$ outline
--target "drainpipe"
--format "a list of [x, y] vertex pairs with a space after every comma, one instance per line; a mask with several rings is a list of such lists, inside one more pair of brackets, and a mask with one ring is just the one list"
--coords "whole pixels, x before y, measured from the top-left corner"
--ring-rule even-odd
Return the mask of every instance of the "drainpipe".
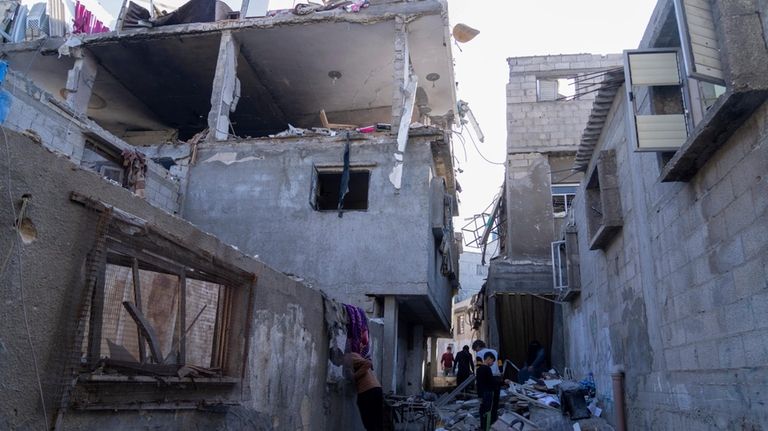
[[615, 403], [614, 407], [615, 409], [616, 431], [626, 431], [625, 401], [624, 384], [624, 379], [625, 375], [623, 369], [617, 367], [611, 375], [613, 384], [613, 398]]

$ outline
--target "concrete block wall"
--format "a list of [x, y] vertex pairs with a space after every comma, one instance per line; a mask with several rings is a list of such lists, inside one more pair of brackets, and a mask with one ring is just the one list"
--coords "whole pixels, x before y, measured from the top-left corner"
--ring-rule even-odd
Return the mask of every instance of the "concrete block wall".
[[768, 412], [760, 407], [768, 403], [768, 325], [765, 321], [768, 301], [768, 145], [768, 104], [761, 107], [711, 159], [707, 160], [690, 182], [660, 183], [661, 165], [656, 153], [635, 153], [625, 135], [623, 97], [617, 97], [595, 153], [607, 148], [615, 149], [624, 227], [603, 251], [589, 251], [583, 193], [576, 198], [576, 218], [579, 230], [582, 294], [576, 301], [564, 307], [567, 363], [580, 376], [595, 371], [599, 394], [611, 413], [612, 401], [610, 370], [617, 366], [625, 368], [629, 429], [758, 429], [768, 422]]
[[345, 139], [337, 137], [244, 140], [201, 145], [198, 149], [198, 162], [190, 169], [188, 190], [184, 200], [183, 217], [206, 231], [211, 232], [250, 255], [257, 255], [266, 262], [282, 271], [300, 276], [335, 299], [360, 306], [368, 312], [374, 312], [372, 295], [419, 295], [427, 308], [444, 317], [446, 330], [450, 323], [452, 289], [446, 277], [439, 275], [440, 257], [430, 223], [430, 182], [434, 174], [433, 158], [428, 139], [410, 139], [404, 158], [403, 186], [398, 194], [389, 179], [396, 143], [389, 134], [351, 141], [350, 162], [370, 169], [367, 211], [346, 211], [341, 218], [336, 211], [315, 211], [310, 204], [314, 166], [342, 166]]
[[[65, 430], [94, 429], [134, 430], [142, 428], [159, 429], [357, 429], [357, 409], [350, 395], [351, 385], [340, 392], [327, 391], [325, 380], [327, 371], [328, 337], [325, 329], [323, 299], [321, 293], [218, 240], [188, 223], [153, 206], [122, 188], [98, 179], [97, 174], [87, 171], [12, 131], [6, 131], [11, 156], [0, 158], [2, 169], [10, 168], [12, 180], [11, 195], [17, 210], [22, 195], [32, 195], [25, 215], [36, 228], [36, 237], [26, 242], [16, 241], [11, 205], [0, 205], [0, 249], [13, 251], [7, 266], [0, 276], [0, 284], [7, 293], [0, 306], [3, 318], [0, 324], [0, 376], [5, 385], [0, 394], [0, 429], [51, 429], [65, 379], [63, 362], [74, 345], [70, 331], [74, 326], [84, 277], [82, 269], [87, 255], [93, 244], [97, 213], [69, 200], [71, 191], [87, 194], [148, 221], [164, 231], [195, 244], [215, 259], [255, 274], [255, 302], [249, 333], [250, 347], [246, 378], [242, 383], [244, 403], [240, 406], [218, 411], [170, 410], [66, 411], [61, 428]], [[35, 369], [30, 357], [35, 352], [47, 415], [43, 414]], [[8, 198], [7, 181], [1, 181], [0, 192]], [[25, 328], [25, 321], [29, 322], [29, 336]], [[22, 311], [22, 304], [26, 306], [27, 318]]]
[[584, 95], [577, 100], [555, 101], [537, 101], [537, 79], [568, 78], [622, 65], [622, 56], [617, 54], [605, 55], [581, 54], [508, 58], [510, 77], [507, 86], [507, 149], [509, 153], [540, 151], [542, 152], [573, 151], [578, 144], [592, 106], [594, 93]]
[[[113, 135], [85, 117], [75, 117], [52, 102], [54, 96], [42, 90], [33, 83], [15, 72], [9, 71], [4, 86], [12, 95], [11, 109], [3, 126], [19, 132], [32, 131], [39, 137], [43, 145], [79, 164], [82, 158], [87, 136], [94, 137], [109, 143], [120, 150], [136, 148]], [[145, 196], [148, 202], [170, 213], [178, 213], [179, 207], [180, 185], [183, 178], [172, 174], [161, 166], [148, 159]]]

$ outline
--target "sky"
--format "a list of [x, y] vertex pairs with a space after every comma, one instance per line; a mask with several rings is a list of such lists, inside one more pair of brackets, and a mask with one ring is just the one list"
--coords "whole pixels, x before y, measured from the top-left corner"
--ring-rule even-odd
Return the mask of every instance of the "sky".
[[451, 25], [461, 22], [478, 30], [480, 34], [468, 43], [452, 46], [458, 90], [457, 97], [468, 102], [485, 136], [485, 143], [476, 141], [479, 151], [475, 149], [470, 139], [466, 139], [466, 161], [460, 140], [454, 140], [456, 157], [463, 172], [457, 176], [463, 190], [460, 196], [460, 216], [453, 221], [457, 230], [467, 223], [465, 219], [482, 212], [492, 203], [503, 182], [503, 166], [484, 161], [479, 153], [492, 162], [505, 162], [506, 144], [506, 102], [505, 87], [508, 80], [507, 57], [555, 54], [592, 53], [597, 54], [617, 53], [637, 47], [657, 0], [648, 0], [448, 0]]

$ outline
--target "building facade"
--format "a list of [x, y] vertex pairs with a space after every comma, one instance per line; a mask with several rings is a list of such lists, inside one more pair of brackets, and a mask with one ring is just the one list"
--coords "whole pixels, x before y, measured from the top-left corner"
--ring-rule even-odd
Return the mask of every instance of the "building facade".
[[[559, 293], [553, 284], [552, 269], [552, 244], [565, 221], [582, 174], [572, 170], [580, 135], [595, 99], [595, 91], [605, 74], [621, 66], [621, 55], [561, 55], [509, 58], [510, 76], [507, 88], [507, 157], [504, 189], [494, 214], [504, 226], [500, 231], [500, 252], [490, 261], [488, 280], [481, 298], [484, 322], [482, 331], [491, 344], [498, 347], [502, 355], [521, 366], [528, 343], [536, 339], [547, 347], [549, 355], [558, 366], [562, 364], [562, 337], [552, 320], [560, 320], [560, 312], [553, 304], [530, 294], [555, 298]], [[510, 315], [520, 317], [519, 321], [509, 320]]]
[[[766, 133], [768, 74], [765, 25], [766, 2], [717, 0], [706, 2], [660, 0], [657, 5], [639, 49], [625, 52], [625, 70], [601, 88], [582, 138], [575, 168], [586, 173], [574, 203], [572, 232], [578, 232], [577, 246], [567, 246], [568, 259], [576, 253], [582, 293], [563, 306], [566, 362], [579, 376], [594, 371], [599, 397], [617, 421], [622, 395], [628, 429], [762, 429], [768, 421], [765, 409], [753, 407], [765, 404], [768, 373], [768, 330], [766, 326], [768, 233], [768, 137]], [[624, 379], [624, 394], [612, 391], [612, 375]]]
[[[138, 218], [163, 219], [170, 230], [195, 241], [206, 232], [240, 251], [227, 260], [245, 259], [269, 287], [254, 293], [251, 304], [239, 297], [232, 300], [245, 327], [234, 327], [252, 352], [242, 366], [254, 372], [245, 392], [231, 404], [244, 406], [259, 428], [356, 429], [353, 387], [326, 388], [324, 366], [328, 359], [322, 313], [330, 299], [363, 307], [372, 322], [374, 364], [386, 392], [416, 393], [421, 390], [428, 340], [450, 334], [452, 298], [458, 286], [458, 245], [453, 236], [452, 218], [458, 211], [450, 139], [456, 101], [446, 3], [438, 0], [413, 1], [370, 1], [363, 8], [311, 7], [240, 19], [234, 14], [204, 18], [177, 13], [175, 18], [130, 20], [143, 12], [130, 9], [116, 31], [53, 35], [56, 9], [51, 11], [50, 37], [29, 32], [29, 39], [0, 45], [9, 68], [3, 83], [2, 107], [7, 109], [3, 125], [67, 159], [69, 169], [93, 171], [72, 187], [61, 165], [44, 185], [87, 196], [82, 184], [98, 181], [98, 202], [110, 202], [105, 184], [129, 196], [126, 188], [166, 214], [129, 205]], [[183, 300], [167, 310], [181, 322], [203, 307], [199, 319], [217, 328], [213, 304], [183, 310]], [[160, 347], [178, 349], [180, 336], [170, 323]], [[313, 402], [283, 394], [318, 393], [329, 390], [328, 403]], [[253, 371], [269, 369], [284, 379], [279, 384]], [[47, 379], [56, 372], [45, 364], [44, 388], [60, 388]], [[221, 256], [203, 248], [199, 255], [217, 264]], [[161, 413], [156, 426], [174, 426], [174, 419]], [[13, 173], [24, 184], [35, 175], [21, 170]], [[290, 357], [289, 373], [273, 368]], [[88, 353], [95, 359], [108, 350], [103, 346]], [[65, 397], [59, 403], [66, 412], [72, 406]], [[109, 355], [125, 353], [110, 343]], [[40, 355], [55, 350], [45, 341]], [[111, 329], [123, 335], [128, 324]], [[301, 415], [284, 420], [287, 410]], [[222, 416], [211, 427], [233, 419]], [[64, 313], [58, 303], [47, 308]], [[132, 340], [131, 351], [143, 343]], [[119, 294], [112, 301], [120, 310]], [[104, 403], [120, 410], [124, 405]]]

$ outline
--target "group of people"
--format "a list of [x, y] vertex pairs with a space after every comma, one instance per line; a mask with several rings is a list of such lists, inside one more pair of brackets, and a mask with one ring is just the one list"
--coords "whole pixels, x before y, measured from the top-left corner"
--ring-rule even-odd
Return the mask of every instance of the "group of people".
[[[497, 420], [497, 416], [501, 386], [512, 382], [504, 380], [498, 364], [499, 355], [497, 351], [487, 347], [483, 340], [475, 340], [472, 345], [473, 355], [466, 344], [454, 358], [451, 346], [448, 346], [440, 361], [445, 376], [454, 373], [457, 378], [457, 385], [461, 385], [470, 375], [475, 374], [477, 395], [480, 400], [480, 412], [481, 430], [485, 431]], [[366, 431], [378, 431], [383, 429], [383, 393], [381, 385], [372, 371], [371, 361], [357, 353], [350, 353], [348, 364], [353, 372], [357, 391], [357, 405]], [[539, 378], [544, 368], [545, 350], [538, 341], [532, 341], [529, 345], [526, 362], [517, 374], [522, 383], [529, 378]]]
[[[488, 348], [482, 340], [477, 340], [472, 344], [473, 356], [469, 351], [469, 346], [465, 345], [455, 358], [452, 353], [452, 348], [450, 344], [441, 358], [444, 376], [454, 372], [457, 378], [457, 386], [459, 386], [473, 373], [475, 374], [477, 395], [481, 402], [480, 409], [481, 430], [486, 430], [497, 420], [497, 416], [501, 386], [512, 382], [504, 379], [498, 364], [499, 355], [496, 350]], [[531, 378], [539, 378], [544, 370], [545, 362], [545, 350], [539, 342], [535, 340], [529, 344], [525, 364], [518, 372], [518, 380], [521, 384]]]

